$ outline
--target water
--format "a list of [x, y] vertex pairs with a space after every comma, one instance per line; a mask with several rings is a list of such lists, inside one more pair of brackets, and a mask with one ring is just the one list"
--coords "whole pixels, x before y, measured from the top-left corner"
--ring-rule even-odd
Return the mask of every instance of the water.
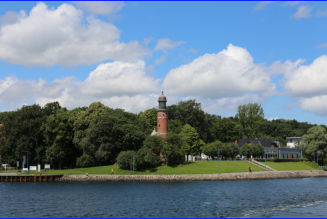
[[0, 183], [0, 217], [327, 217], [327, 178], [304, 178], [300, 179], [261, 180], [245, 181], [188, 182], [170, 183], [69, 183]]

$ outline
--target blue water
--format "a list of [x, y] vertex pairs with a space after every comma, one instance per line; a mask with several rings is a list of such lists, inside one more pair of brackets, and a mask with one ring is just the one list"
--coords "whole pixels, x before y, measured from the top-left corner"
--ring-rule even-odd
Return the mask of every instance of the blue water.
[[68, 183], [0, 183], [0, 217], [327, 217], [327, 178], [305, 178], [299, 179], [260, 180], [246, 181], [187, 182], [171, 183]]

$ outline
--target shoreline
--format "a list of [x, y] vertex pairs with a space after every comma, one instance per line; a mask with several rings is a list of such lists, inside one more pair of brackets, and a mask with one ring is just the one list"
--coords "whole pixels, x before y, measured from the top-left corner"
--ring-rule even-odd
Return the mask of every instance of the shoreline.
[[327, 171], [319, 170], [311, 170], [309, 171], [277, 171], [255, 172], [250, 173], [246, 172], [234, 173], [210, 174], [200, 174], [166, 175], [87, 175], [64, 175], [60, 178], [56, 179], [56, 182], [171, 182], [194, 181], [223, 181], [246, 180], [253, 180], [276, 179], [296, 178], [319, 177], [327, 177]]

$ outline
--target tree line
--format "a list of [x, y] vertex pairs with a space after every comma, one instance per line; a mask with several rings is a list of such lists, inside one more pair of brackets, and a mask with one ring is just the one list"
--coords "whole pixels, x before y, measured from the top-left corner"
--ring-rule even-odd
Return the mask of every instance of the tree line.
[[302, 136], [314, 125], [303, 122], [279, 119], [271, 121], [264, 119], [263, 108], [258, 104], [249, 104], [239, 106], [237, 114], [233, 117], [223, 118], [217, 115], [209, 114], [203, 111], [200, 104], [193, 99], [168, 106], [168, 126], [169, 134], [165, 140], [149, 135], [156, 126], [157, 116], [157, 111], [153, 108], [137, 114], [126, 112], [121, 109], [113, 109], [98, 102], [93, 103], [87, 107], [82, 107], [69, 110], [63, 107], [57, 102], [49, 103], [42, 107], [38, 105], [25, 106], [14, 111], [0, 112], [1, 131], [0, 146], [1, 163], [9, 163], [14, 166], [28, 151], [30, 159], [30, 164], [39, 164], [50, 163], [53, 168], [70, 168], [112, 164], [120, 160], [126, 161], [124, 165], [130, 165], [132, 154], [140, 169], [157, 165], [164, 162], [172, 166], [184, 161], [184, 155], [195, 155], [220, 145], [222, 154], [226, 152], [224, 157], [233, 158], [236, 152], [241, 153], [232, 143], [241, 138], [269, 138], [280, 141], [282, 145], [286, 145], [286, 136]]

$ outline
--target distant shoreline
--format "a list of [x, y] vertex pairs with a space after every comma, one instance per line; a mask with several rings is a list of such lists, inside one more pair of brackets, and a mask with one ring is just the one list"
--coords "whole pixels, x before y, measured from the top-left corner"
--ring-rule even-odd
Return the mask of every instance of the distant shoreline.
[[250, 173], [246, 172], [236, 173], [209, 174], [191, 174], [169, 175], [65, 175], [55, 181], [62, 182], [125, 182], [129, 181], [140, 182], [167, 182], [190, 181], [222, 181], [245, 180], [257, 180], [272, 179], [295, 178], [320, 177], [327, 177], [327, 171], [317, 170], [313, 170], [309, 171], [276, 171], [254, 172]]

